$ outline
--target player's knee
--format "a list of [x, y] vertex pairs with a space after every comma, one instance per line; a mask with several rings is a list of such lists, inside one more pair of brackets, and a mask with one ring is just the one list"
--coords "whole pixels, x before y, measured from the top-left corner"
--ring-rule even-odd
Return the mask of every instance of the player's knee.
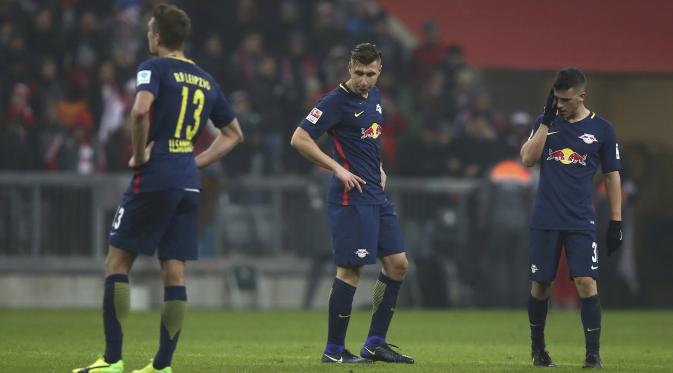
[[597, 294], [597, 288], [595, 280], [591, 277], [575, 277], [574, 280], [580, 297], [584, 298], [592, 296]]
[[547, 283], [532, 281], [531, 286], [531, 296], [539, 300], [543, 300], [548, 298], [551, 295], [552, 283]]
[[133, 257], [119, 249], [110, 247], [107, 255], [105, 259], [105, 265], [106, 275], [117, 274], [128, 274], [133, 261]]
[[336, 277], [341, 280], [353, 286], [357, 286], [359, 282], [360, 277], [361, 273], [361, 267], [337, 267], [337, 273]]
[[185, 269], [184, 262], [176, 260], [167, 260], [161, 262], [161, 279], [165, 286], [181, 286], [185, 284]]
[[383, 270], [383, 274], [388, 277], [396, 281], [403, 281], [408, 270], [409, 263], [406, 257], [402, 257], [397, 260], [388, 263], [384, 263]]
[[409, 265], [409, 263], [406, 257], [405, 257], [395, 263], [393, 268], [397, 275], [404, 277], [408, 271]]
[[181, 286], [185, 284], [184, 272], [180, 271], [162, 271], [162, 281], [164, 284], [164, 286]]

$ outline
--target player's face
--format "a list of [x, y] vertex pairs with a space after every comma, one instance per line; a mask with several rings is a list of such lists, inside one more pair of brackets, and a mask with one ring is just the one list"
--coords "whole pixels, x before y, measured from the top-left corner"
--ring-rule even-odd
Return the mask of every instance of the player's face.
[[380, 61], [377, 60], [367, 65], [365, 65], [352, 61], [349, 64], [349, 68], [351, 87], [358, 93], [365, 96], [371, 88], [375, 85], [380, 74], [382, 67]]
[[554, 94], [556, 98], [557, 103], [556, 105], [560, 115], [566, 119], [573, 118], [578, 112], [584, 101], [586, 94], [584, 89], [571, 88], [566, 90], [554, 90]]
[[158, 53], [158, 47], [159, 37], [158, 33], [156, 33], [155, 34], [153, 25], [154, 23], [154, 19], [153, 17], [148, 21], [147, 28], [147, 34], [149, 50], [150, 54], [155, 55]]

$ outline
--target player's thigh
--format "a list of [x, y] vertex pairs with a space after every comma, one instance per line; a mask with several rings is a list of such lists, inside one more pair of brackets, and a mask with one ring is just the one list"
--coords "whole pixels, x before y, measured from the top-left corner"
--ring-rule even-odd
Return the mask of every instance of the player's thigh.
[[180, 191], [180, 195], [179, 202], [167, 226], [158, 246], [159, 251], [158, 255], [160, 259], [194, 260], [198, 259], [198, 213], [200, 197], [200, 193], [191, 191]]
[[571, 277], [590, 277], [599, 278], [598, 249], [595, 231], [577, 231], [575, 232], [568, 232], [566, 239], [566, 253]]
[[178, 203], [172, 190], [142, 193], [125, 193], [116, 211], [110, 232], [108, 241], [110, 245], [124, 250], [147, 255], [153, 255], [155, 250]]
[[372, 205], [353, 205], [345, 206], [334, 204], [329, 204], [327, 210], [327, 214], [332, 236], [334, 259], [335, 265], [343, 267], [352, 267], [370, 264], [375, 264], [377, 255], [377, 246], [379, 227], [378, 210], [378, 206]]
[[554, 230], [530, 229], [529, 248], [529, 276], [531, 280], [542, 283], [548, 283], [552, 282], [556, 275], [562, 241], [561, 232]]
[[402, 232], [397, 213], [396, 215], [394, 204], [386, 199], [386, 203], [380, 206], [380, 223], [378, 241], [378, 257], [383, 258], [395, 254], [405, 252], [405, 247]]

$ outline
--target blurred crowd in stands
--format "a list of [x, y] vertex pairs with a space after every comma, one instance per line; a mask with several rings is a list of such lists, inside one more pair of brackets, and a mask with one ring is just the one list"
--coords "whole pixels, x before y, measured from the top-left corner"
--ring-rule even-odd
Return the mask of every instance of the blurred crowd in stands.
[[[195, 0], [174, 2], [189, 13], [194, 25], [185, 54], [215, 77], [232, 103], [246, 133], [247, 141], [218, 167], [227, 174], [258, 174], [307, 173], [311, 169], [287, 144], [293, 129], [323, 94], [349, 78], [346, 66], [350, 48], [358, 42], [375, 42], [383, 54], [383, 73], [377, 85], [381, 88], [385, 121], [383, 143], [384, 166], [392, 174], [414, 176], [480, 176], [497, 161], [516, 157], [522, 140], [528, 135], [531, 118], [526, 114], [502, 115], [493, 105], [487, 88], [480, 83], [479, 72], [464, 59], [463, 46], [441, 44], [437, 26], [431, 22], [424, 23], [422, 36], [414, 46], [403, 42], [396, 24], [373, 0], [302, 1], [298, 0], [244, 0], [223, 2]], [[126, 115], [134, 97], [136, 66], [147, 57], [146, 24], [155, 1], [129, 0], [15, 0], [0, 3], [0, 170], [74, 171], [82, 174], [125, 171], [131, 152]], [[200, 142], [206, 144], [213, 134], [204, 133]]]

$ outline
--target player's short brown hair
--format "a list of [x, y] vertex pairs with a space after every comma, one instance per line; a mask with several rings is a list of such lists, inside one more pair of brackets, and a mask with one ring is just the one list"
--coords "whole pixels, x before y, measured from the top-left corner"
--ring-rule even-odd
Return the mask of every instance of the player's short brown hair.
[[351, 51], [351, 61], [364, 65], [368, 65], [378, 60], [380, 63], [381, 59], [381, 52], [377, 48], [375, 44], [369, 43], [362, 43], [355, 46]]
[[190, 34], [191, 28], [191, 21], [188, 15], [181, 9], [173, 5], [161, 3], [155, 6], [152, 15], [154, 19], [153, 28], [153, 32], [160, 34], [160, 44], [165, 47], [173, 50], [182, 48], [184, 42]]

